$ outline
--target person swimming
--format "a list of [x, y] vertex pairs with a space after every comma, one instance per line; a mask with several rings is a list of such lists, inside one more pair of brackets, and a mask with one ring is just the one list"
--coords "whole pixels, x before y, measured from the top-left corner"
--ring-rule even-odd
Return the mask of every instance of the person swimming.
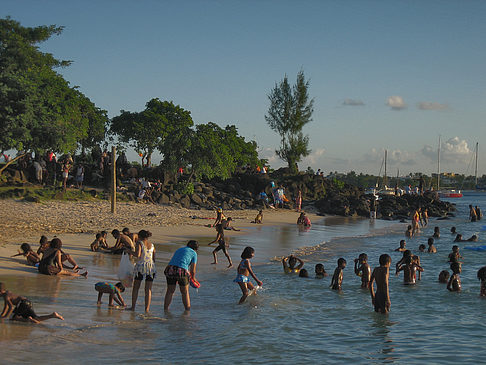
[[299, 258], [293, 255], [289, 255], [291, 256], [285, 257], [282, 260], [283, 268], [285, 273], [298, 273], [302, 268], [304, 264], [304, 262]]

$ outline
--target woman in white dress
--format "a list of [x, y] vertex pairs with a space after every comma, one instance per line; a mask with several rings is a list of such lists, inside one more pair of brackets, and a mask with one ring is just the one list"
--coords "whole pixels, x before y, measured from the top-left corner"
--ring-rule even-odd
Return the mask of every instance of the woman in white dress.
[[151, 302], [152, 290], [152, 284], [156, 274], [155, 261], [155, 248], [153, 244], [148, 241], [148, 238], [152, 236], [151, 232], [142, 229], [138, 234], [139, 239], [136, 244], [135, 250], [130, 252], [130, 254], [139, 259], [138, 260], [134, 268], [134, 280], [132, 294], [132, 306], [128, 310], [135, 310], [135, 308], [138, 296], [138, 292], [142, 281], [145, 277], [145, 312], [149, 312]]

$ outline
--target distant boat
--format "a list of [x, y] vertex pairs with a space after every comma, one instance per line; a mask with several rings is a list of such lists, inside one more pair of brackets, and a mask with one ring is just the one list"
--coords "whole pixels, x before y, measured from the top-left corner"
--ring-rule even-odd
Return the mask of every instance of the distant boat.
[[446, 188], [440, 189], [440, 160], [441, 142], [440, 137], [439, 135], [438, 156], [438, 161], [437, 182], [437, 190], [440, 198], [462, 198], [463, 196], [461, 190], [449, 189]]

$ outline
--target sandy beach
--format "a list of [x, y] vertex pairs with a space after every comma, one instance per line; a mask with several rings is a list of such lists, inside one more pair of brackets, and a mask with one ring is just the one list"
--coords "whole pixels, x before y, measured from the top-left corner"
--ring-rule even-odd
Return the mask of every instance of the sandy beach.
[[[27, 242], [36, 250], [41, 235], [46, 235], [49, 239], [56, 235], [63, 240], [63, 249], [73, 253], [75, 257], [95, 255], [96, 253], [89, 251], [89, 245], [94, 239], [94, 234], [102, 230], [120, 229], [127, 227], [136, 232], [141, 229], [150, 229], [153, 233], [152, 241], [158, 244], [183, 241], [192, 238], [215, 237], [215, 230], [206, 227], [214, 222], [215, 212], [206, 210], [194, 210], [161, 205], [143, 204], [128, 202], [118, 203], [116, 215], [111, 214], [111, 206], [109, 201], [86, 202], [71, 202], [49, 201], [45, 203], [32, 203], [10, 199], [2, 201], [2, 209], [0, 213], [0, 275], [19, 274], [19, 266], [27, 268], [26, 273], [33, 271], [26, 264], [26, 260], [22, 257], [10, 258], [19, 251], [20, 243]], [[245, 228], [255, 226], [251, 222], [257, 214], [257, 210], [224, 211], [226, 217], [233, 217], [233, 225], [242, 231], [228, 231], [227, 236], [246, 234]], [[299, 213], [292, 210], [264, 210], [264, 225], [295, 224]], [[313, 214], [308, 214], [312, 221], [323, 218]], [[108, 243], [113, 246], [115, 240], [109, 234]]]

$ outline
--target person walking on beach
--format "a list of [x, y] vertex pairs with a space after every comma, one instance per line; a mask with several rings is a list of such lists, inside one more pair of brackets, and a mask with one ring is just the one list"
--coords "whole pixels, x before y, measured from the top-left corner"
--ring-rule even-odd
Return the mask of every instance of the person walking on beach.
[[298, 190], [298, 193], [296, 199], [296, 211], [299, 212], [301, 211], [302, 201], [302, 191], [300, 190]]
[[412, 236], [414, 236], [420, 231], [419, 229], [420, 213], [420, 209], [416, 209], [414, 212], [412, 219]]
[[251, 266], [250, 259], [253, 258], [255, 250], [251, 247], [246, 247], [243, 251], [241, 255], [242, 260], [238, 266], [237, 271], [237, 275], [234, 281], [239, 285], [242, 292], [242, 296], [240, 299], [238, 304], [242, 304], [250, 294], [250, 291], [256, 290], [250, 280], [250, 274], [256, 282], [258, 286], [262, 286], [262, 282], [256, 277], [253, 271]]
[[[369, 286], [370, 293], [375, 312], [386, 314], [390, 311], [391, 303], [389, 293], [389, 268], [391, 264], [391, 257], [386, 254], [382, 254], [379, 259], [380, 266], [374, 269], [370, 279]], [[375, 295], [373, 283], [376, 281], [377, 289]]]
[[196, 280], [197, 251], [199, 246], [198, 242], [194, 240], [190, 240], [185, 247], [179, 248], [174, 254], [164, 272], [167, 282], [167, 288], [164, 300], [164, 310], [168, 312], [177, 284], [179, 284], [183, 304], [187, 312], [191, 309], [190, 298], [188, 287], [190, 279]]
[[145, 277], [145, 312], [148, 313], [150, 309], [152, 293], [152, 285], [156, 274], [155, 261], [155, 246], [147, 240], [153, 235], [150, 231], [142, 230], [138, 234], [139, 242], [138, 240], [134, 251], [130, 251], [129, 253], [138, 259], [138, 260], [134, 268], [134, 282], [132, 292], [132, 306], [128, 309], [134, 311], [138, 297], [138, 292], [142, 281]]
[[212, 223], [212, 227], [216, 227], [219, 223], [220, 225], [225, 218], [226, 220], [226, 218], [223, 213], [223, 209], [220, 207], [216, 209], [217, 213], [217, 216], [213, 224]]
[[224, 230], [222, 224], [218, 224], [216, 227], [217, 233], [216, 239], [209, 243], [208, 245], [212, 245], [210, 244], [217, 242], [218, 246], [212, 252], [214, 260], [211, 264], [216, 264], [218, 263], [217, 258], [217, 252], [221, 250], [222, 250], [224, 254], [228, 260], [229, 263], [228, 268], [230, 268], [233, 266], [231, 258], [228, 253], [229, 245], [227, 239], [225, 239], [224, 234]]
[[62, 316], [56, 312], [49, 315], [44, 315], [40, 316], [35, 313], [33, 309], [32, 303], [25, 297], [18, 295], [6, 290], [4, 283], [0, 283], [0, 297], [4, 299], [4, 308], [0, 314], [0, 318], [5, 318], [9, 316], [13, 313], [11, 320], [35, 323], [37, 324], [43, 321], [53, 318], [64, 320]]

